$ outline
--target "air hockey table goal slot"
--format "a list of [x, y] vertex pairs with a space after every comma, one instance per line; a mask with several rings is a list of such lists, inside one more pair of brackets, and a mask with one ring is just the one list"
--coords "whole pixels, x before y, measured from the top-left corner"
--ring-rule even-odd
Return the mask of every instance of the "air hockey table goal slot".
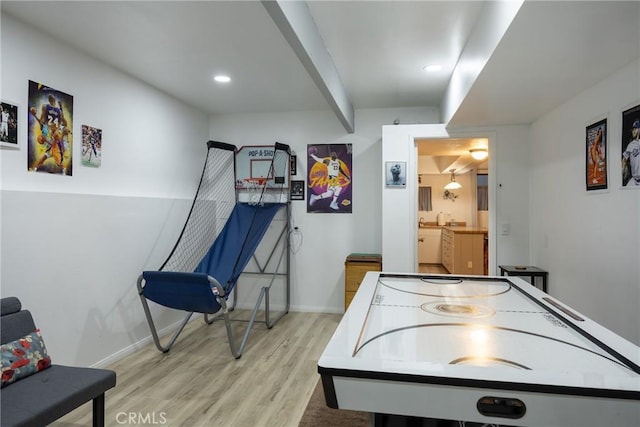
[[522, 418], [526, 412], [526, 406], [523, 401], [518, 399], [489, 396], [486, 396], [479, 399], [477, 403], [477, 408], [480, 413], [485, 416], [515, 419]]

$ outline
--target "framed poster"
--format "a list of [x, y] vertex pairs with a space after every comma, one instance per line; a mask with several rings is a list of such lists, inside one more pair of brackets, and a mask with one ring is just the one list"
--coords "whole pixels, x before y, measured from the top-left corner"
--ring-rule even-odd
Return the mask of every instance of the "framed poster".
[[406, 162], [402, 161], [389, 161], [385, 163], [385, 182], [387, 188], [406, 188]]
[[297, 175], [297, 155], [291, 155], [290, 158], [290, 175], [292, 176]]
[[73, 113], [73, 96], [36, 82], [29, 80], [28, 111], [28, 135], [27, 142], [28, 148], [27, 158], [29, 171], [68, 175], [72, 175]]
[[622, 127], [621, 168], [622, 188], [640, 188], [640, 105], [637, 105], [622, 112]]
[[305, 182], [302, 180], [292, 180], [291, 183], [290, 196], [290, 200], [305, 200]]
[[607, 177], [608, 173], [607, 168], [607, 119], [605, 118], [586, 127], [586, 135], [585, 154], [586, 152], [585, 175], [586, 189], [587, 191], [607, 189]]
[[102, 134], [102, 130], [86, 125], [82, 125], [82, 149], [81, 162], [83, 166], [97, 167], [101, 167], [101, 154]]
[[18, 141], [19, 117], [19, 107], [16, 103], [4, 100], [0, 101], [0, 146], [14, 148], [19, 148]]
[[352, 213], [352, 144], [310, 144], [307, 148], [307, 184], [308, 188], [307, 213]]

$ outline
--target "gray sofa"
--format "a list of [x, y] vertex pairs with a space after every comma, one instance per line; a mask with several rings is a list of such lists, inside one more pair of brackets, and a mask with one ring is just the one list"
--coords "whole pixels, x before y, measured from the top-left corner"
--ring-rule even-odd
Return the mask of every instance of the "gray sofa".
[[[47, 368], [21, 379], [0, 389], [0, 423], [1, 427], [20, 426], [45, 426], [89, 401], [93, 400], [93, 426], [103, 426], [105, 411], [105, 392], [116, 385], [116, 373], [109, 370], [79, 367], [71, 367], [52, 364]], [[35, 331], [36, 327], [30, 312], [22, 309], [20, 300], [14, 296], [0, 299], [0, 332], [1, 344], [10, 343]]]

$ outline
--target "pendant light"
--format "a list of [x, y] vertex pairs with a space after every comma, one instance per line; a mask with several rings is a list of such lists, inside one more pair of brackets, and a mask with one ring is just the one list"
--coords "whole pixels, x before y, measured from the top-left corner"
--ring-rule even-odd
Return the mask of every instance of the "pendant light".
[[454, 173], [455, 169], [451, 169], [451, 181], [443, 187], [447, 190], [456, 190], [461, 188], [463, 186], [457, 182], [456, 182]]

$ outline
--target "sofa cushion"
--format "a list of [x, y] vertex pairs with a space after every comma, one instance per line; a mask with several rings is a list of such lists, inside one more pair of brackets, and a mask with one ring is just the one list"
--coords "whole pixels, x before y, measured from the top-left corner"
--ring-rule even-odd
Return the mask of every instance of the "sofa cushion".
[[21, 303], [17, 297], [6, 297], [1, 299], [0, 300], [0, 315], [4, 316], [10, 314], [19, 312], [21, 309]]
[[28, 335], [0, 346], [1, 368], [1, 387], [4, 387], [26, 377], [50, 367], [51, 361], [39, 330], [36, 330]]
[[50, 368], [20, 380], [8, 387], [1, 389], [0, 396], [0, 423], [1, 427], [18, 426], [42, 426], [47, 425], [85, 403], [101, 395], [116, 385], [116, 373], [109, 370], [91, 368], [62, 366], [53, 364]]
[[18, 339], [36, 330], [36, 326], [33, 320], [33, 318], [29, 310], [21, 310], [17, 312], [9, 313], [3, 312], [0, 318], [0, 344], [5, 344]]

